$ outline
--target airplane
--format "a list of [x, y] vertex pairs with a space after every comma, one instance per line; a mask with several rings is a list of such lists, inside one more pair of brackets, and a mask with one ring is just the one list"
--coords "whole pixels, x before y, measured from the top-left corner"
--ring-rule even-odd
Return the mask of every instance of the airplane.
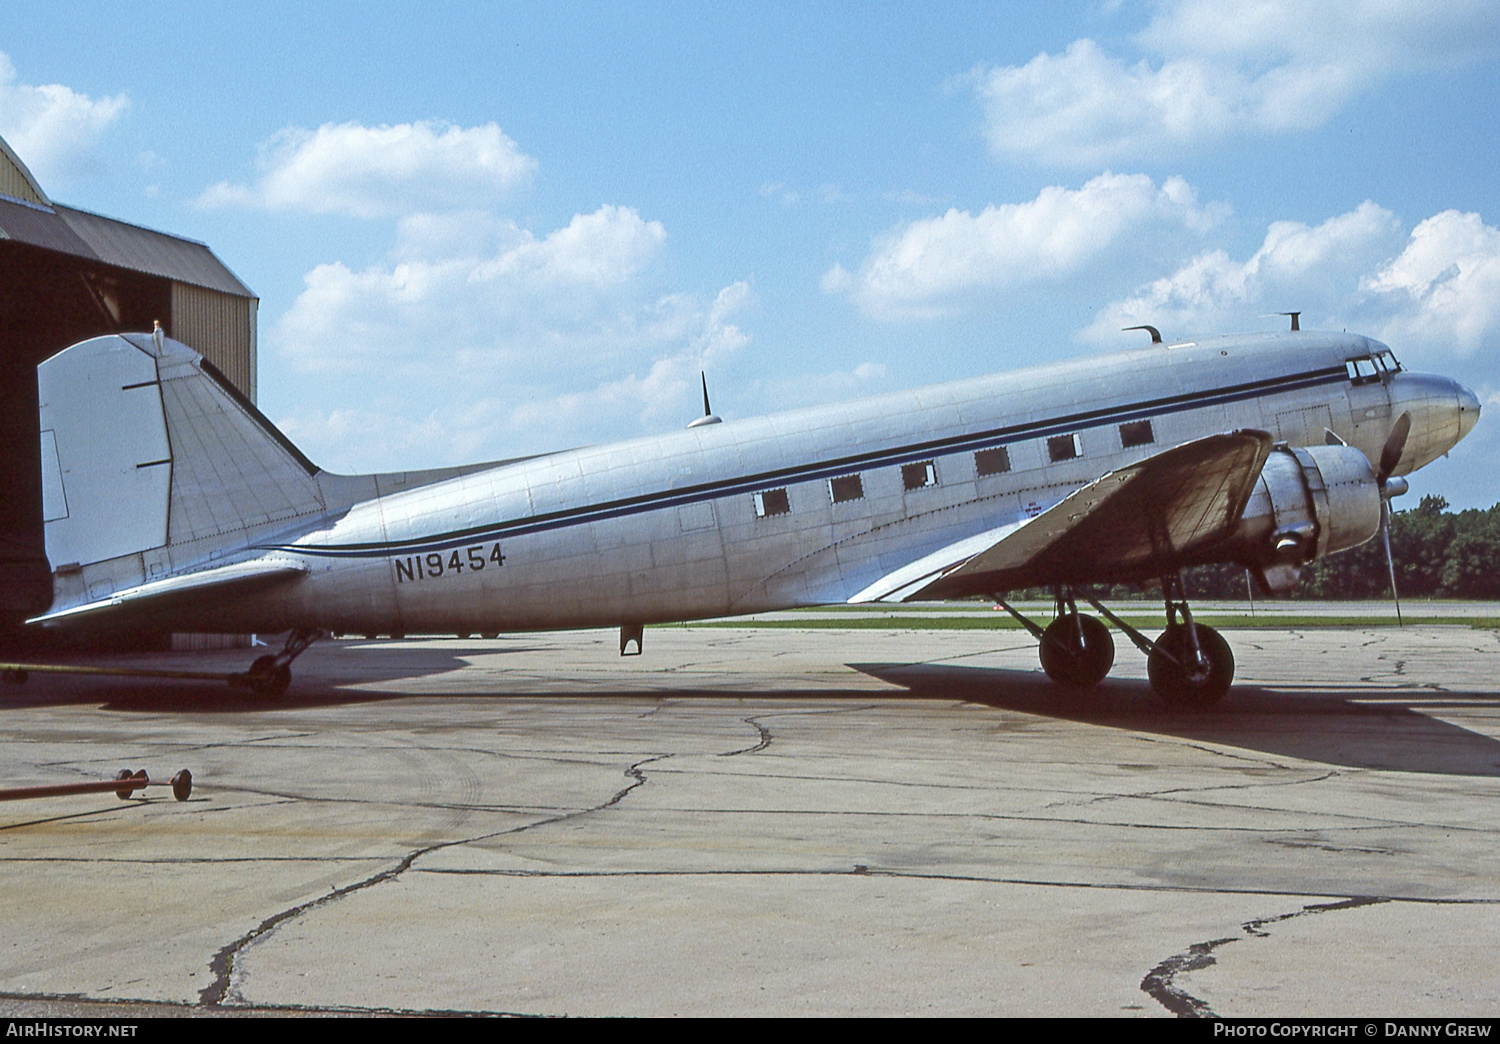
[[[1169, 706], [1202, 707], [1222, 699], [1233, 681], [1234, 654], [1215, 629], [1193, 621], [1182, 571], [1199, 563], [1239, 562], [1266, 592], [1288, 590], [1313, 559], [1364, 543], [1383, 528], [1406, 475], [1446, 453], [1474, 427], [1481, 407], [1474, 393], [1446, 377], [1405, 371], [1387, 346], [1362, 336], [1301, 331], [1294, 315], [1290, 331], [1167, 343], [1149, 326], [1150, 344], [1129, 351], [728, 423], [708, 411], [684, 431], [458, 468], [346, 476], [320, 470], [192, 348], [155, 333], [101, 336], [72, 346], [39, 366], [46, 550], [54, 569], [54, 602], [31, 626], [80, 631], [285, 633], [285, 646], [229, 679], [269, 698], [286, 692], [294, 658], [325, 635], [484, 634], [618, 625], [621, 655], [639, 655], [645, 625], [812, 606], [989, 597], [1035, 634], [1045, 674], [1067, 688], [1098, 685], [1115, 661], [1110, 628], [1078, 607], [1084, 600], [1146, 654], [1150, 685]], [[1167, 625], [1154, 640], [1125, 623], [1087, 591], [1101, 583], [1160, 585]], [[1005, 601], [1009, 592], [1041, 587], [1054, 592], [1054, 620], [1034, 622]]]

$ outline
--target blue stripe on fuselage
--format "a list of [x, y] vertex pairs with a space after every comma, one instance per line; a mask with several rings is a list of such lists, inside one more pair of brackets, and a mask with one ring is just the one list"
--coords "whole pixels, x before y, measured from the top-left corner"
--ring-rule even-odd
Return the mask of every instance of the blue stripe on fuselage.
[[940, 455], [993, 448], [1024, 440], [1074, 432], [1087, 428], [1154, 417], [1340, 382], [1348, 378], [1343, 365], [1202, 392], [1187, 393], [1126, 406], [1105, 408], [972, 434], [955, 436], [785, 468], [668, 491], [657, 492], [408, 540], [336, 545], [285, 544], [256, 546], [258, 550], [277, 550], [312, 556], [364, 558], [443, 551], [506, 537], [520, 536], [758, 491], [781, 485], [835, 477], [872, 468], [905, 464]]

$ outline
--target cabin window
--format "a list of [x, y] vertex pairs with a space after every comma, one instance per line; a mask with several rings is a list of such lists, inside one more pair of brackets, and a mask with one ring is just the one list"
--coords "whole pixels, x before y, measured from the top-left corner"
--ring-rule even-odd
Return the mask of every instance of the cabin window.
[[1051, 437], [1047, 440], [1047, 444], [1049, 457], [1052, 462], [1061, 462], [1082, 456], [1081, 440], [1079, 435], [1075, 433]]
[[1119, 426], [1119, 430], [1122, 446], [1127, 449], [1154, 443], [1155, 439], [1151, 421], [1148, 419], [1139, 421], [1126, 423]]
[[1006, 473], [1012, 469], [1007, 447], [997, 447], [976, 452], [975, 461], [977, 476], [982, 477]]
[[860, 474], [856, 474], [829, 479], [829, 490], [831, 499], [834, 504], [859, 500], [863, 498], [862, 480]]
[[930, 460], [903, 465], [901, 471], [904, 489], [908, 491], [937, 485], [937, 480], [934, 461]]
[[1347, 360], [1346, 365], [1349, 377], [1353, 384], [1358, 385], [1374, 383], [1380, 380], [1380, 374], [1373, 359], [1368, 356]]
[[757, 517], [764, 517], [789, 514], [790, 510], [788, 493], [786, 487], [753, 493], [753, 498]]

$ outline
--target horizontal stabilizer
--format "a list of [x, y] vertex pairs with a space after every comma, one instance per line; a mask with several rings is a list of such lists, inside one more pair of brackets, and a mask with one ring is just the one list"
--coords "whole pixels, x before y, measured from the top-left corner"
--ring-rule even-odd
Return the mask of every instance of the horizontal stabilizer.
[[1180, 568], [1195, 552], [1228, 537], [1236, 527], [1273, 443], [1270, 434], [1244, 429], [1189, 442], [1110, 473], [1080, 489], [1040, 515], [954, 543], [884, 577], [855, 596], [851, 602], [939, 599], [1049, 584], [1123, 581], [1155, 576]]
[[113, 593], [106, 597], [31, 619], [27, 623], [59, 626], [71, 624], [107, 625], [116, 614], [128, 619], [132, 628], [149, 627], [153, 616], [182, 612], [208, 601], [219, 601], [304, 576], [310, 571], [305, 564], [283, 558], [261, 558], [152, 582]]

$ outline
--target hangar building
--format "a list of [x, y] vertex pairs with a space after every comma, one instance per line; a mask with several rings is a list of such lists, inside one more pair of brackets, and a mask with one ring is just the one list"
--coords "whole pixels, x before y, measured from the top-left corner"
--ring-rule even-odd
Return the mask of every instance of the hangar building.
[[52, 597], [52, 567], [45, 557], [36, 365], [77, 341], [109, 333], [150, 331], [158, 320], [168, 335], [196, 349], [232, 386], [253, 403], [256, 396], [256, 323], [258, 299], [204, 244], [56, 203], [47, 196], [18, 155], [0, 138], [0, 471], [5, 481], [0, 500], [0, 641], [27, 617], [46, 610]]

